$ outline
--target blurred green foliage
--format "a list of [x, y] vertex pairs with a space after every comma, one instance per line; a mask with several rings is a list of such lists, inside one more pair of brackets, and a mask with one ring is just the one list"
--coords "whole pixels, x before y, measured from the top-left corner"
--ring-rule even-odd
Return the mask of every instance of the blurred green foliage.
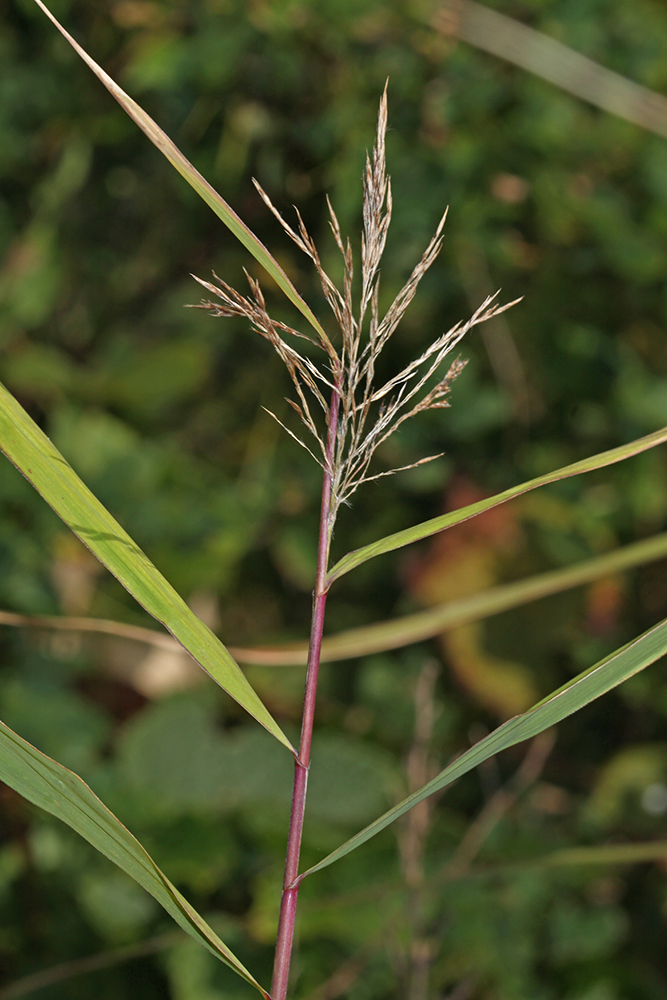
[[[425, 246], [446, 203], [451, 205], [444, 248], [394, 339], [390, 365], [401, 365], [499, 286], [505, 299], [526, 296], [504, 325], [473, 334], [462, 348], [470, 363], [454, 388], [451, 411], [427, 414], [387, 444], [378, 469], [445, 450], [442, 460], [366, 487], [338, 523], [333, 556], [439, 512], [464, 488], [492, 492], [651, 431], [667, 422], [667, 143], [429, 28], [430, 5], [414, 0], [117, 0], [107, 5], [54, 0], [53, 12], [148, 111], [268, 246], [305, 297], [328, 322], [315, 277], [266, 212], [250, 183], [254, 174], [283, 212], [295, 201], [333, 274], [340, 270], [325, 216], [327, 191], [356, 249], [360, 224], [360, 178], [382, 87], [390, 77], [388, 155], [396, 205], [383, 270], [382, 299], [388, 304]], [[217, 273], [242, 290], [248, 256], [112, 101], [30, 0], [3, 6], [0, 32], [0, 376], [99, 497], [177, 588], [232, 646], [307, 635], [319, 493], [318, 470], [260, 407], [287, 418], [285, 373], [266, 344], [234, 320], [217, 321], [182, 306], [200, 299], [189, 273]], [[474, 1000], [659, 1000], [667, 994], [665, 862], [623, 867], [550, 868], [524, 864], [558, 847], [663, 838], [667, 811], [667, 682], [660, 664], [561, 726], [547, 765], [489, 831], [469, 869], [454, 877], [447, 867], [474, 819], [523, 760], [521, 747], [454, 787], [431, 813], [423, 884], [410, 888], [407, 827], [389, 831], [304, 885], [293, 995], [374, 1000], [454, 996]], [[21, 735], [82, 775], [200, 910], [217, 918], [224, 938], [262, 983], [269, 977], [289, 806], [290, 761], [211, 684], [168, 693], [153, 679], [175, 666], [133, 644], [6, 629], [1, 634], [0, 716]], [[367, 564], [336, 585], [329, 602], [328, 631], [365, 624], [437, 599], [425, 581], [454, 568], [460, 593], [581, 559], [664, 528], [667, 511], [667, 462], [658, 450], [519, 502], [485, 529]], [[415, 684], [432, 657], [441, 660], [429, 757], [442, 764], [497, 723], [454, 645], [433, 642], [404, 652], [324, 667], [303, 862], [312, 864], [406, 791], [406, 759], [414, 742]], [[170, 925], [151, 901], [75, 835], [4, 789], [0, 793], [0, 966], [4, 980], [159, 933]], [[493, 618], [474, 638], [476, 663], [521, 666], [543, 695], [664, 616], [667, 597], [664, 563], [612, 580]], [[145, 624], [143, 613], [74, 541], [19, 474], [5, 462], [0, 469], [0, 607], [21, 612], [86, 614]], [[667, 11], [653, 0], [496, 0], [492, 5], [649, 87], [667, 87]], [[190, 943], [43, 989], [44, 999], [235, 1000], [249, 991], [204, 951]], [[255, 669], [250, 678], [288, 732], [299, 723], [302, 671]], [[429, 990], [415, 993], [415, 944], [427, 946], [431, 959]], [[266, 281], [275, 314], [296, 319]]]

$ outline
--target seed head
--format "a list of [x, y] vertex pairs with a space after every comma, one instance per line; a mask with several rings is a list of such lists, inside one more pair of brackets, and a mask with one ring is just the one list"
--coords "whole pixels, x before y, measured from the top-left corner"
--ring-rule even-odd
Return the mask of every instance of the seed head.
[[[361, 239], [361, 291], [356, 311], [353, 299], [354, 260], [349, 240], [343, 240], [337, 216], [327, 198], [331, 230], [343, 260], [343, 287], [341, 291], [324, 270], [317, 248], [296, 208], [297, 228], [290, 227], [258, 183], [253, 181], [261, 197], [291, 239], [312, 261], [340, 332], [338, 350], [325, 334], [316, 339], [269, 317], [259, 283], [246, 273], [252, 297], [246, 299], [214, 274], [215, 284], [196, 278], [218, 301], [203, 300], [197, 307], [208, 310], [213, 316], [245, 316], [260, 335], [271, 343], [289, 372], [299, 401], [288, 400], [315, 442], [314, 450], [278, 421], [332, 476], [331, 523], [340, 505], [348, 501], [361, 484], [433, 460], [433, 455], [406, 466], [370, 476], [369, 465], [376, 450], [408, 419], [427, 410], [448, 407], [451, 385], [467, 363], [457, 357], [435, 384], [445, 359], [471, 328], [500, 314], [521, 300], [502, 305], [496, 304], [497, 293], [487, 298], [465, 323], [460, 322], [434, 340], [421, 355], [379, 387], [375, 379], [377, 361], [415, 295], [421, 279], [436, 259], [442, 246], [447, 211], [443, 214], [435, 233], [407, 281], [383, 317], [379, 318], [379, 267], [385, 247], [392, 211], [391, 181], [386, 172], [387, 86], [379, 106], [375, 146], [367, 157], [363, 180], [363, 231]], [[324, 426], [328, 426], [330, 408], [323, 391], [324, 386], [339, 396], [339, 414], [332, 452], [327, 453], [325, 438], [308, 405], [308, 396], [323, 410]], [[323, 369], [290, 345], [283, 335], [308, 340], [325, 354]]]

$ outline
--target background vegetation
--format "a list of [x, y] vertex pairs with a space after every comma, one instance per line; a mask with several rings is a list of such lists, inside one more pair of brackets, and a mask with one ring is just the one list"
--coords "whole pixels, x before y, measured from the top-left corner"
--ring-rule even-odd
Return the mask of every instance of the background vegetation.
[[[361, 172], [385, 78], [390, 77], [388, 157], [396, 205], [383, 271], [383, 294], [391, 301], [450, 203], [444, 249], [395, 337], [391, 365], [403, 363], [497, 287], [525, 302], [462, 345], [469, 365], [454, 387], [451, 410], [426, 415], [389, 443], [377, 470], [445, 450], [440, 460], [364, 488], [338, 522], [333, 559], [357, 545], [667, 425], [667, 139], [620, 120], [431, 26], [430, 5], [369, 0], [125, 0], [103, 5], [54, 2], [54, 13], [162, 126], [274, 253], [306, 299], [324, 313], [315, 277], [269, 216], [250, 182], [254, 174], [283, 212], [296, 202], [318, 244], [336, 252], [326, 232], [325, 191], [354, 241], [360, 230]], [[269, 347], [240, 323], [182, 308], [201, 297], [189, 274], [215, 272], [241, 288], [248, 255], [130, 122], [29, 0], [4, 6], [0, 26], [0, 376], [112, 513], [229, 646], [306, 637], [320, 494], [317, 469], [260, 408], [288, 419], [286, 375]], [[461, 782], [433, 806], [304, 884], [294, 996], [314, 1000], [455, 997], [459, 1000], [656, 1000], [667, 993], [665, 861], [604, 865], [599, 853], [576, 866], [564, 849], [659, 840], [667, 812], [667, 680], [659, 663], [559, 727], [556, 738], [517, 748]], [[0, 717], [38, 747], [78, 772], [132, 830], [200, 910], [214, 916], [237, 955], [267, 981], [282, 872], [292, 770], [264, 733], [176, 653], [124, 640], [4, 628], [0, 672]], [[665, 563], [657, 563], [448, 633], [438, 641], [324, 667], [303, 862], [311, 864], [479, 736], [665, 616]], [[195, 944], [160, 935], [173, 929], [153, 901], [68, 830], [6, 789], [0, 793], [0, 965], [6, 982], [65, 961], [145, 942], [147, 954], [42, 989], [45, 998], [232, 1000], [250, 990]], [[667, 464], [657, 448], [624, 464], [523, 497], [422, 546], [372, 562], [335, 585], [329, 600], [328, 632], [363, 625], [583, 559], [662, 530], [667, 512]], [[120, 586], [101, 569], [4, 459], [0, 469], [0, 608], [30, 614], [84, 615], [150, 624]], [[667, 88], [667, 11], [653, 0], [499, 0], [493, 6], [655, 91]], [[289, 734], [301, 711], [301, 668], [250, 668], [251, 681]], [[264, 761], [249, 783], [241, 760]]]

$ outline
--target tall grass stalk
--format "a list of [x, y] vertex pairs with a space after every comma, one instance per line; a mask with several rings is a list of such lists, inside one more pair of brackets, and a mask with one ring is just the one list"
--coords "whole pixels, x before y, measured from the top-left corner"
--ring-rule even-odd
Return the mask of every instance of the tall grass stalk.
[[[335, 210], [328, 201], [331, 230], [343, 260], [344, 280], [342, 292], [325, 271], [317, 248], [297, 211], [298, 226], [295, 231], [283, 218], [257, 183], [258, 192], [290, 237], [313, 262], [339, 330], [339, 347], [325, 334], [306, 338], [326, 356], [326, 368], [317, 368], [306, 354], [299, 354], [283, 335], [304, 339], [305, 334], [269, 317], [259, 283], [248, 275], [252, 298], [246, 298], [215, 275], [216, 284], [196, 278], [218, 301], [206, 300], [198, 305], [214, 316], [245, 316], [260, 335], [270, 341], [287, 368], [299, 400], [289, 401], [314, 442], [311, 447], [286, 428], [323, 468], [317, 561], [300, 743], [295, 759], [295, 771], [284, 877], [271, 992], [272, 1000], [286, 1000], [300, 880], [299, 863], [327, 594], [330, 544], [338, 510], [363, 483], [400, 470], [371, 475], [368, 470], [375, 451], [407, 420], [427, 410], [448, 407], [451, 385], [466, 363], [457, 357], [442, 375], [441, 364], [471, 327], [503, 312], [515, 302], [501, 307], [490, 297], [465, 325], [461, 322], [431, 343], [423, 353], [380, 387], [375, 382], [377, 361], [413, 298], [423, 275], [433, 265], [441, 248], [446, 212], [412, 274], [382, 319], [379, 314], [379, 269], [392, 213], [391, 183], [386, 171], [387, 87], [380, 101], [375, 146], [367, 158], [363, 182], [363, 232], [361, 244], [361, 288], [358, 309], [353, 308], [354, 257], [349, 240], [344, 242]], [[324, 412], [325, 434], [312, 415], [309, 394]], [[433, 456], [413, 462], [408, 469], [438, 456]], [[328, 404], [321, 386], [331, 391]]]
[[[325, 272], [318, 249], [297, 212], [297, 228], [290, 227], [258, 185], [259, 194], [289, 236], [314, 265], [338, 331], [331, 337], [270, 253], [147, 114], [94, 61], [36, 0], [113, 96], [275, 281], [311, 328], [308, 333], [271, 318], [259, 282], [249, 275], [250, 296], [243, 295], [214, 275], [214, 282], [196, 279], [213, 296], [197, 305], [215, 317], [243, 316], [274, 348], [287, 368], [297, 398], [289, 401], [306, 434], [284, 427], [323, 469], [317, 560], [300, 743], [296, 750], [250, 685], [229, 650], [188, 607], [132, 539], [88, 489], [41, 430], [6, 389], [0, 385], [0, 448], [103, 564], [209, 675], [294, 756], [294, 781], [272, 986], [269, 994], [166, 877], [143, 847], [79, 777], [35, 748], [0, 721], [0, 778], [31, 802], [65, 822], [154, 896], [179, 926], [269, 1000], [286, 1000], [299, 890], [302, 880], [339, 860], [416, 807], [403, 842], [403, 860], [413, 892], [412, 919], [422, 965], [415, 965], [411, 996], [423, 995], [427, 987], [428, 957], [421, 919], [424, 836], [429, 814], [426, 800], [503, 750], [541, 734], [667, 654], [667, 620], [656, 625], [565, 684], [524, 713], [505, 722], [432, 777], [426, 752], [432, 717], [425, 710], [416, 729], [409, 795], [306, 871], [299, 865], [327, 595], [333, 582], [366, 561], [449, 528], [528, 491], [616, 463], [667, 442], [667, 428], [507, 489], [498, 495], [400, 531], [347, 554], [330, 569], [329, 556], [337, 513], [362, 484], [400, 470], [373, 471], [370, 464], [378, 448], [408, 420], [426, 411], [448, 407], [452, 384], [466, 363], [459, 358], [443, 364], [468, 330], [508, 309], [489, 296], [465, 323], [459, 323], [437, 338], [399, 372], [378, 385], [379, 358], [441, 248], [446, 212], [409, 278], [384, 315], [380, 316], [379, 270], [392, 212], [391, 183], [386, 171], [387, 88], [380, 101], [375, 144], [364, 171], [360, 280], [355, 284], [354, 256], [329, 203], [329, 222], [343, 265], [342, 289]], [[352, 634], [341, 644], [351, 657], [372, 648], [389, 649], [436, 633], [454, 620], [471, 620], [600, 575], [611, 563], [601, 556], [590, 565], [549, 575], [483, 595], [482, 603], [464, 602], [398, 624], [384, 623]], [[664, 554], [664, 536], [609, 558], [617, 570]], [[454, 856], [447, 877], [468, 863], [494, 814], [484, 815]], [[126, 635], [126, 626], [104, 622], [104, 630]], [[419, 457], [406, 469], [433, 459]], [[425, 688], [435, 680], [424, 673]], [[498, 798], [496, 811], [509, 799]], [[309, 344], [301, 353], [294, 344]]]
[[[319, 528], [316, 582], [313, 597], [311, 628], [299, 750], [295, 760], [295, 769], [284, 878], [276, 943], [271, 992], [273, 1000], [285, 997], [287, 993], [299, 887], [299, 860], [305, 810], [321, 651], [327, 595], [326, 575], [333, 523], [331, 513], [332, 474], [329, 467], [324, 467]], [[334, 388], [330, 402], [326, 453], [328, 462], [332, 463], [336, 436], [340, 397], [338, 389]]]

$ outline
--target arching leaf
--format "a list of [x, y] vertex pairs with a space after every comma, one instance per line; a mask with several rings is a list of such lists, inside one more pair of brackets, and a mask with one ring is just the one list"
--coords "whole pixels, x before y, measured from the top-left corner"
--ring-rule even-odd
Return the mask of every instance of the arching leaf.
[[0, 722], [0, 779], [29, 801], [66, 823], [152, 895], [186, 932], [258, 990], [268, 1000], [269, 995], [167, 878], [136, 839], [97, 797], [82, 779], [38, 750]]
[[302, 878], [326, 867], [359, 847], [431, 794], [440, 790], [499, 752], [535, 736], [566, 718], [645, 668], [667, 653], [667, 619], [589, 669], [550, 695], [527, 712], [509, 720], [459, 757], [429, 782], [383, 815], [303, 874]]
[[85, 485], [47, 437], [6, 389], [0, 384], [0, 449], [32, 484], [68, 526], [148, 612], [165, 626], [207, 673], [278, 740], [291, 750], [291, 745], [261, 701], [229, 652], [216, 636], [192, 611], [137, 545]]
[[310, 308], [299, 294], [282, 268], [268, 250], [227, 203], [204, 178], [158, 125], [88, 54], [64, 28], [41, 0], [34, 0], [37, 4], [121, 106], [176, 169], [261, 265], [321, 337], [326, 338], [326, 334]]
[[460, 523], [536, 488], [613, 464], [640, 453], [667, 441], [667, 427], [652, 434], [538, 477], [483, 500], [424, 522], [386, 537], [349, 553], [330, 569], [327, 576], [327, 585], [370, 559], [428, 537], [444, 529]]

